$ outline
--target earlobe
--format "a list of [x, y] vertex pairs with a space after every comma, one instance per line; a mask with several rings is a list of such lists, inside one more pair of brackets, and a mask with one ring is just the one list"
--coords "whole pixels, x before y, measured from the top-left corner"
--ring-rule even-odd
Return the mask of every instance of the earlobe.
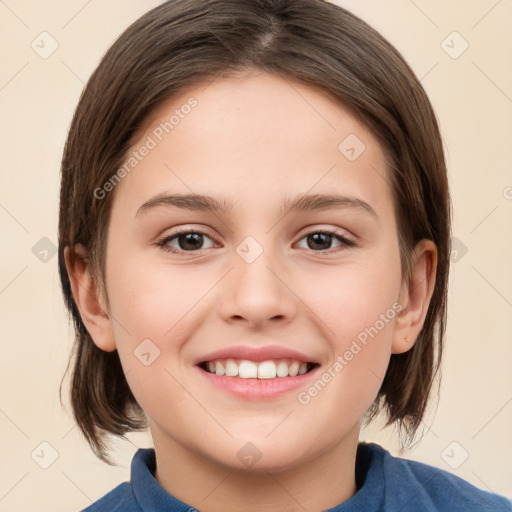
[[412, 347], [422, 328], [427, 314], [435, 283], [437, 263], [437, 248], [432, 240], [422, 240], [416, 245], [412, 257], [410, 281], [403, 281], [399, 301], [403, 308], [397, 317], [393, 336], [392, 349], [392, 354], [398, 354], [406, 352]]
[[79, 311], [83, 323], [94, 342], [100, 349], [110, 352], [116, 349], [116, 345], [113, 333], [110, 317], [105, 306], [102, 306], [102, 299], [100, 291], [91, 274], [87, 259], [87, 253], [83, 245], [77, 244], [73, 251], [69, 246], [64, 249], [64, 256], [74, 301]]

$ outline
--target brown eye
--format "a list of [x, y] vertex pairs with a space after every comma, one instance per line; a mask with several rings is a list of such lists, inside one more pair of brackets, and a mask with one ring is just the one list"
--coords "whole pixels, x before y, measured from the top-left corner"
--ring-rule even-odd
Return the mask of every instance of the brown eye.
[[188, 251], [194, 250], [201, 249], [204, 241], [203, 235], [199, 233], [185, 233], [187, 234], [182, 234], [177, 237], [178, 245], [180, 249]]
[[315, 251], [325, 251], [339, 247], [346, 246], [354, 246], [353, 242], [339, 235], [329, 232], [314, 232], [306, 235], [299, 242], [299, 247]]
[[323, 233], [315, 233], [313, 234], [307, 235], [306, 240], [307, 238], [307, 244], [309, 249], [316, 250], [323, 250], [330, 249], [333, 239], [332, 235], [330, 235]]
[[176, 233], [163, 239], [158, 245], [168, 252], [173, 252], [177, 253], [182, 252], [192, 252], [213, 247], [214, 243], [212, 239], [204, 233], [200, 232], [190, 231], [188, 232], [182, 232]]

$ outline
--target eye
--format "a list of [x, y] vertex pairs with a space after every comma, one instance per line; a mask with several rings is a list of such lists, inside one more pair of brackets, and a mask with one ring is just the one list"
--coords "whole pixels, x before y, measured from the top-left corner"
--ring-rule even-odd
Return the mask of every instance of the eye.
[[166, 251], [175, 253], [186, 252], [193, 252], [214, 247], [214, 242], [210, 237], [204, 233], [199, 231], [182, 231], [166, 237], [157, 243], [157, 246], [161, 247]]
[[354, 242], [342, 236], [330, 231], [319, 231], [310, 233], [305, 236], [299, 241], [298, 246], [301, 248], [309, 249], [315, 251], [325, 251], [339, 247], [346, 246], [355, 246]]

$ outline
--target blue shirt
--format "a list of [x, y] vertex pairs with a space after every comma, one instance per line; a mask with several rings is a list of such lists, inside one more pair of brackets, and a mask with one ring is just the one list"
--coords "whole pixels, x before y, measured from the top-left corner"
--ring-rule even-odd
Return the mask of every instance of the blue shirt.
[[[358, 491], [349, 499], [326, 512], [511, 512], [511, 501], [496, 494], [481, 490], [449, 472], [422, 463], [394, 457], [377, 444], [360, 442], [358, 446], [356, 460], [356, 484]], [[175, 498], [162, 488], [154, 477], [156, 462], [154, 449], [140, 449], [134, 456], [131, 467], [131, 482], [124, 482], [82, 512], [197, 512], [196, 509]]]

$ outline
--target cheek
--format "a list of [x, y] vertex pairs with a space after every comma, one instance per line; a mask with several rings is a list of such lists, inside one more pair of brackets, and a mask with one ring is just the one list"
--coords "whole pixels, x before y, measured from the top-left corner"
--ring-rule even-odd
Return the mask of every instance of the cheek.
[[[112, 313], [124, 326], [134, 341], [150, 338], [158, 344], [169, 337], [171, 332], [179, 330], [183, 321], [193, 310], [196, 314], [196, 308], [205, 294], [215, 283], [215, 276], [203, 272], [199, 273], [189, 266], [183, 266], [171, 272], [171, 268], [162, 263], [154, 264], [133, 257], [120, 262], [111, 272], [109, 282]], [[122, 340], [126, 338], [118, 328]]]
[[[129, 385], [137, 400], [143, 407], [150, 418], [159, 417], [162, 403], [171, 404], [170, 409], [190, 407], [189, 398], [172, 375], [176, 374], [176, 364], [182, 363], [182, 352], [198, 320], [207, 314], [207, 300], [202, 299], [216, 281], [214, 276], [183, 267], [171, 271], [170, 266], [153, 264], [132, 257], [118, 260], [117, 266], [111, 266], [108, 283], [114, 334], [120, 359]], [[115, 250], [111, 259], [115, 262]]]
[[[324, 325], [323, 333], [330, 343], [331, 362], [315, 389], [306, 390], [305, 400], [312, 399], [316, 402], [315, 408], [330, 403], [344, 404], [339, 411], [350, 410], [362, 414], [373, 400], [379, 389], [385, 374], [391, 352], [393, 329], [400, 306], [398, 300], [401, 282], [401, 266], [397, 247], [388, 247], [380, 254], [375, 254], [363, 261], [358, 261], [344, 267], [328, 269], [328, 273], [316, 281], [323, 284], [314, 289], [311, 280], [303, 283], [304, 294], [307, 290], [317, 289], [315, 293], [307, 295], [307, 303], [318, 316]], [[320, 388], [323, 397], [318, 399], [314, 395]], [[328, 381], [326, 392], [323, 392], [322, 381]]]
[[302, 293], [307, 303], [326, 327], [326, 332], [333, 341], [337, 350], [343, 350], [347, 342], [356, 338], [374, 325], [384, 336], [391, 333], [401, 285], [401, 270], [398, 256], [387, 255], [352, 263], [346, 266], [328, 268], [323, 274], [315, 273], [314, 278], [306, 275], [301, 284]]

